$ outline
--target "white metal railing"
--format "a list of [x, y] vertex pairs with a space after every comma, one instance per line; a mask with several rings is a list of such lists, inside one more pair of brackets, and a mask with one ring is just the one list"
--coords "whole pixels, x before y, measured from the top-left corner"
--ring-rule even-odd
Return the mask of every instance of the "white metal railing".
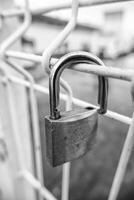
[[[70, 2], [64, 2], [59, 5], [57, 5], [45, 6], [40, 8], [32, 9], [30, 11], [32, 15], [36, 15], [45, 14], [50, 12], [55, 11], [66, 9], [70, 9], [72, 5]], [[100, 0], [102, 1], [98, 0], [90, 0], [92, 1], [86, 0], [84, 0], [79, 1], [79, 7], [89, 7], [102, 5], [115, 3], [119, 3], [130, 2], [134, 0]], [[0, 13], [0, 16], [2, 16], [2, 18], [9, 17], [19, 16], [24, 14], [25, 10], [26, 9], [19, 9], [5, 10]]]
[[[14, 109], [14, 103], [12, 97], [12, 89], [11, 82], [22, 85], [30, 89], [29, 91], [30, 95], [30, 101], [32, 117], [32, 122], [35, 146], [40, 146], [38, 120], [37, 107], [35, 95], [35, 91], [47, 94], [49, 89], [35, 83], [33, 79], [30, 75], [26, 70], [21, 68], [16, 64], [7, 59], [15, 58], [17, 59], [26, 60], [34, 62], [41, 63], [44, 68], [49, 74], [49, 62], [52, 66], [56, 63], [57, 59], [52, 58], [53, 53], [57, 48], [67, 37], [72, 31], [75, 27], [76, 23], [78, 8], [78, 3], [79, 7], [100, 5], [110, 3], [133, 1], [134, 0], [103, 0], [85, 1], [79, 2], [76, 0], [72, 1], [72, 16], [68, 24], [55, 40], [52, 43], [47, 49], [45, 49], [42, 56], [31, 54], [27, 54], [22, 52], [9, 50], [9, 47], [21, 37], [29, 27], [31, 23], [31, 15], [42, 14], [56, 10], [65, 9], [71, 7], [71, 3], [63, 3], [62, 5], [40, 8], [42, 9], [30, 10], [28, 4], [28, 0], [25, 0], [25, 8], [23, 9], [7, 11], [0, 12], [0, 17], [4, 18], [13, 16], [24, 15], [24, 21], [22, 25], [10, 36], [0, 45], [0, 52], [1, 62], [4, 64], [0, 67], [3, 72], [3, 76], [0, 81], [4, 84], [6, 84], [6, 91], [8, 95], [8, 100], [10, 111], [14, 132], [14, 139], [15, 137], [17, 151], [20, 164], [20, 169], [18, 173], [18, 178], [23, 178], [34, 188], [39, 191], [40, 199], [43, 197], [49, 200], [56, 200], [52, 193], [43, 185], [42, 174], [42, 164], [40, 152], [35, 155], [36, 160], [37, 172], [37, 178], [26, 169], [25, 164], [23, 158], [23, 153], [20, 140], [18, 136], [18, 126], [15, 120], [16, 111]], [[134, 135], [134, 115], [132, 119], [128, 117], [108, 110], [104, 116], [111, 118], [130, 125], [128, 133], [125, 142], [117, 169], [111, 189], [109, 196], [109, 200], [114, 200], [116, 199], [120, 189], [126, 169], [127, 164], [133, 147]], [[125, 69], [125, 70], [117, 68], [109, 67], [102, 67], [95, 65], [83, 65], [82, 68], [79, 64], [71, 67], [71, 69], [82, 72], [95, 74], [127, 81], [133, 81], [134, 72], [133, 70]], [[72, 107], [72, 103], [84, 107], [89, 105], [95, 108], [98, 106], [90, 104], [79, 99], [73, 97], [72, 91], [69, 85], [62, 79], [62, 85], [68, 95], [62, 94], [59, 96], [66, 101], [66, 110], [70, 110]], [[62, 200], [68, 200], [69, 188], [70, 163], [63, 164], [62, 189]], [[27, 79], [25, 80], [16, 76], [10, 75], [5, 71], [3, 66], [7, 64], [13, 68], [24, 76]]]

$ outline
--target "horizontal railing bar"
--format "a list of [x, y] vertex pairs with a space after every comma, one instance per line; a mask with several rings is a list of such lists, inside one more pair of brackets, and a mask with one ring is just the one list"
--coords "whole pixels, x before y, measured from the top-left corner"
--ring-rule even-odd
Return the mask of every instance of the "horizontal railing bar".
[[[127, 81], [131, 81], [131, 78], [134, 74], [134, 70], [130, 69], [123, 69], [112, 67], [105, 67], [101, 66], [101, 67], [97, 65], [88, 65], [84, 64], [83, 63], [82, 68], [80, 64], [73, 66], [72, 65], [70, 69], [71, 69], [82, 72], [94, 74], [98, 75], [102, 75], [107, 77], [119, 79]], [[25, 60], [30, 61], [41, 63], [42, 61], [42, 56], [31, 54], [24, 53], [16, 51], [7, 51], [6, 54], [7, 57], [11, 57], [13, 58]], [[58, 59], [54, 58], [52, 58], [50, 62], [52, 66], [53, 65], [57, 62]]]
[[[118, 3], [133, 1], [134, 1], [134, 0], [100, 0], [102, 1], [98, 0], [94, 0], [90, 1], [89, 0], [84, 2], [82, 1], [79, 2], [79, 7], [89, 7], [103, 5], [105, 4]], [[66, 3], [62, 4], [51, 6], [47, 8], [42, 8], [34, 10], [33, 10], [32, 14], [35, 15], [44, 14], [49, 12], [56, 11], [64, 9], [70, 9], [71, 7], [71, 3]]]
[[[106, 116], [111, 119], [117, 120], [123, 123], [130, 125], [131, 121], [131, 118], [128, 117], [117, 113], [112, 111], [108, 110], [106, 114], [103, 116]], [[27, 81], [14, 76], [10, 76], [9, 79], [11, 81], [14, 83], [22, 85], [26, 87], [30, 88], [30, 83]], [[78, 106], [85, 107], [86, 107], [90, 106], [94, 108], [98, 108], [98, 106], [96, 106], [87, 102], [81, 100], [73, 97], [73, 103]], [[37, 84], [33, 84], [35, 85], [33, 86], [36, 91], [43, 93], [48, 95], [49, 93], [49, 89], [43, 86]], [[67, 96], [65, 94], [61, 94], [60, 96], [62, 100], [66, 101], [67, 100]], [[4, 77], [3, 80], [0, 81], [4, 81]]]
[[[31, 14], [34, 15], [44, 14], [49, 12], [56, 11], [64, 9], [70, 9], [71, 7], [71, 3], [66, 2], [66, 3], [59, 4], [57, 5], [53, 5], [46, 7], [46, 5], [42, 8], [31, 9]], [[106, 4], [119, 3], [129, 2], [134, 1], [134, 0], [100, 0], [102, 1], [98, 0], [94, 0], [90, 1], [89, 0], [87, 1], [80, 1], [79, 6], [80, 7], [86, 7], [97, 6]], [[2, 11], [0, 14], [1, 17], [9, 17], [20, 16], [24, 14], [24, 9], [20, 9], [22, 8], [18, 9], [15, 9]]]
[[107, 66], [108, 67], [103, 67], [98, 65], [94, 65], [84, 64], [82, 66], [79, 64], [74, 66], [73, 66], [69, 69], [75, 70], [81, 72], [89, 73], [93, 74], [107, 77], [112, 78], [128, 81], [131, 81], [132, 77], [134, 74], [134, 70], [130, 69], [124, 69], [111, 67]]
[[28, 53], [21, 52], [17, 51], [8, 50], [5, 52], [5, 56], [8, 58], [11, 58], [9, 57], [21, 60], [29, 61], [39, 63], [43, 62], [42, 61], [42, 56]]

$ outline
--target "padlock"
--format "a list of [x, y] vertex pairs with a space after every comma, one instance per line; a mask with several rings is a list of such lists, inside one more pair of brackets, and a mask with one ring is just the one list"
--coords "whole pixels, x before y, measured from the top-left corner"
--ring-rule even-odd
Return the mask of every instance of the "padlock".
[[108, 89], [108, 79], [103, 76], [99, 76], [99, 83], [98, 102], [100, 105], [100, 109], [90, 108], [92, 107], [78, 109], [70, 111], [62, 112], [58, 111], [59, 99], [59, 80], [62, 72], [65, 68], [69, 68], [73, 64], [84, 63], [91, 64], [104, 65], [102, 61], [97, 57], [87, 52], [80, 51], [78, 52], [73, 52], [65, 55], [61, 58], [58, 61], [53, 67], [50, 73], [49, 82], [50, 109], [50, 116], [46, 116], [45, 119], [46, 143], [46, 153], [49, 163], [54, 167], [62, 164], [66, 162], [71, 161], [80, 157], [87, 153], [92, 147], [96, 139], [98, 123], [98, 113], [102, 114], [106, 113], [107, 109]]

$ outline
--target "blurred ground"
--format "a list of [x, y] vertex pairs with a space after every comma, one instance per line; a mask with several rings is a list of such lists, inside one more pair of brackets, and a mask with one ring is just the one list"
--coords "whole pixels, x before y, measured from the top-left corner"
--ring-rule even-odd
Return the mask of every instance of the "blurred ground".
[[[91, 199], [92, 200], [103, 200], [107, 199], [117, 165], [122, 148], [123, 143], [129, 126], [117, 121], [106, 118], [107, 117], [100, 116], [99, 119], [98, 138], [97, 143], [92, 151], [82, 158], [78, 160], [72, 162], [71, 173], [70, 196], [70, 200], [80, 200], [82, 199], [87, 200]], [[64, 79], [66, 79], [71, 86], [73, 90], [74, 96], [86, 101], [93, 103], [97, 102], [97, 88], [98, 82], [97, 77], [88, 74], [72, 71], [67, 69], [63, 75]], [[118, 80], [110, 79], [109, 82], [109, 92], [108, 109], [128, 116], [132, 116], [132, 107], [129, 84], [128, 82]], [[48, 188], [58, 197], [60, 197], [61, 189], [61, 167], [51, 168], [47, 162], [44, 156], [43, 160], [45, 164], [44, 173], [44, 181]], [[129, 199], [129, 200], [134, 199], [134, 191], [132, 187], [134, 183], [134, 160], [132, 155], [129, 163], [128, 168], [118, 199], [122, 200]], [[44, 142], [44, 125], [44, 116], [49, 113], [49, 104], [48, 97], [49, 96], [37, 93], [39, 111], [41, 132], [42, 141]], [[133, 68], [134, 62], [133, 54], [129, 56], [115, 61], [105, 63], [110, 66], [125, 68]], [[40, 78], [37, 75], [39, 73], [32, 71], [33, 74], [36, 74], [36, 79], [41, 84], [47, 86], [48, 82], [47, 78], [42, 76], [42, 72]], [[65, 106], [62, 102], [62, 108]], [[45, 142], [43, 146], [45, 146]]]

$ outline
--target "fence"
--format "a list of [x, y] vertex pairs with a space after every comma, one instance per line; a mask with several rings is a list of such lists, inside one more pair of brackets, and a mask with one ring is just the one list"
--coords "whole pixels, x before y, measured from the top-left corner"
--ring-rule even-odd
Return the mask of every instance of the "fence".
[[[18, 171], [16, 179], [22, 179], [29, 183], [38, 193], [36, 195], [37, 198], [42, 199], [44, 198], [48, 200], [56, 200], [52, 193], [45, 187], [42, 178], [42, 162], [40, 146], [39, 129], [38, 120], [37, 105], [36, 101], [35, 90], [41, 93], [48, 94], [49, 92], [48, 88], [42, 86], [35, 83], [32, 76], [24, 69], [20, 68], [16, 63], [11, 61], [10, 59], [13, 58], [21, 60], [26, 60], [38, 63], [41, 63], [44, 68], [49, 75], [49, 64], [54, 65], [57, 61], [57, 59], [51, 57], [57, 48], [67, 37], [74, 29], [77, 22], [77, 15], [79, 7], [100, 5], [121, 2], [132, 1], [130, 0], [108, 0], [98, 1], [96, 0], [92, 1], [80, 2], [80, 3], [76, 0], [72, 0], [72, 16], [66, 27], [64, 29], [58, 36], [49, 46], [48, 48], [44, 50], [42, 56], [25, 53], [13, 50], [9, 50], [9, 47], [15, 43], [27, 30], [31, 23], [31, 16], [38, 14], [44, 14], [51, 11], [56, 10], [71, 8], [71, 3], [62, 3], [62, 5], [47, 7], [40, 9], [30, 10], [29, 5], [27, 0], [25, 0], [25, 9], [21, 9], [7, 10], [1, 12], [0, 15], [2, 19], [21, 15], [24, 16], [24, 20], [21, 26], [3, 42], [0, 46], [1, 63], [0, 65], [1, 85], [1, 89], [3, 96], [6, 96], [8, 100], [8, 105], [7, 112], [9, 112], [11, 117], [11, 125], [13, 129], [13, 135], [17, 152], [16, 156], [18, 160]], [[19, 131], [19, 127], [16, 118], [16, 112], [13, 91], [14, 84], [24, 86], [29, 89], [30, 104], [31, 118], [31, 124], [33, 132], [33, 139], [34, 147], [32, 143], [31, 146], [34, 150], [33, 160], [34, 172], [30, 171], [26, 165], [24, 155], [22, 148], [22, 144], [18, 135]], [[124, 144], [119, 162], [108, 199], [111, 200], [115, 200], [119, 192], [124, 176], [129, 158], [131, 154], [133, 146], [134, 136], [134, 115], [132, 118], [116, 113], [112, 111], [108, 110], [104, 116], [130, 125], [130, 127]], [[118, 68], [93, 65], [85, 65], [81, 67], [81, 65], [76, 65], [71, 67], [71, 70], [74, 70], [98, 75], [102, 75], [106, 77], [118, 79], [133, 82], [133, 78], [134, 74], [133, 70], [127, 69], [123, 70]], [[66, 103], [66, 110], [70, 110], [72, 106], [72, 103], [81, 107], [90, 106], [97, 109], [97, 106], [90, 104], [79, 99], [73, 97], [71, 87], [61, 78], [61, 84], [67, 93], [67, 95], [63, 94], [59, 95]], [[68, 200], [69, 189], [70, 163], [63, 164], [62, 189], [62, 200]], [[6, 67], [7, 65], [14, 69], [26, 79], [7, 72]], [[5, 113], [5, 107], [4, 110]]]

